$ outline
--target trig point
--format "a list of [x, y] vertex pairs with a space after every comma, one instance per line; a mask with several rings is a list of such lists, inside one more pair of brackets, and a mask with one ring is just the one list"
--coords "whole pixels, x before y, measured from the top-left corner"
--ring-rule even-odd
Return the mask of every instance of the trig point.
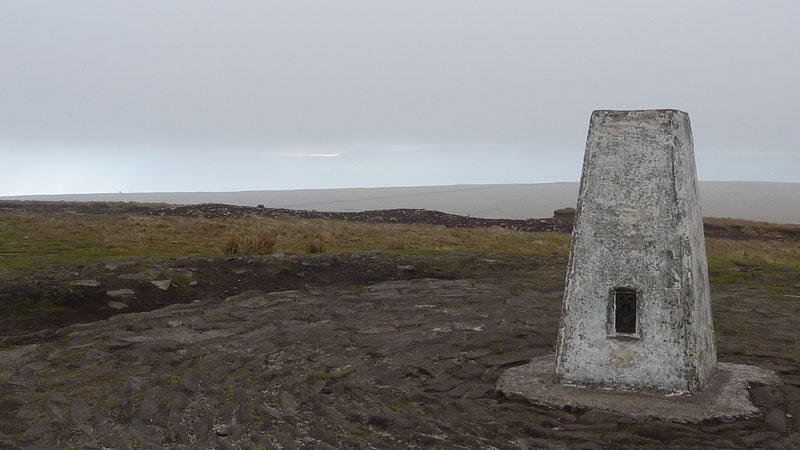
[[751, 366], [717, 363], [713, 332], [702, 218], [698, 202], [698, 192], [691, 127], [688, 114], [674, 109], [631, 111], [596, 111], [591, 115], [573, 235], [556, 354], [533, 359], [531, 363], [506, 370], [498, 381], [497, 390], [510, 397], [520, 397], [539, 405], [558, 408], [573, 407], [609, 411], [639, 419], [664, 419], [682, 422], [697, 422], [710, 419], [729, 420], [757, 415], [760, 411], [748, 401], [748, 383], [781, 384], [774, 372]]
[[675, 392], [693, 392], [705, 386], [716, 367], [702, 218], [697, 198], [697, 181], [689, 114], [675, 110], [646, 110], [642, 111], [596, 111], [592, 114], [587, 142], [557, 348], [556, 374], [562, 384]]

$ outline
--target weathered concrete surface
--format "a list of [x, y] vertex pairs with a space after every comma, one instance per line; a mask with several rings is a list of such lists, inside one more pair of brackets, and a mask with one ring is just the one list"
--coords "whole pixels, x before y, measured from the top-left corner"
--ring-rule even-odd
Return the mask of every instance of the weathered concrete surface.
[[[687, 113], [674, 110], [646, 110], [642, 111], [595, 111], [592, 116], [587, 142], [557, 349], [556, 375], [563, 384], [675, 392], [693, 392], [703, 387], [715, 372], [716, 354], [713, 337], [702, 221], [697, 200], [697, 184], [690, 123]], [[615, 289], [636, 292], [635, 331], [623, 332], [617, 327]]]
[[695, 394], [675, 396], [643, 392], [585, 388], [558, 384], [554, 376], [554, 354], [533, 359], [529, 364], [512, 368], [504, 372], [498, 383], [497, 390], [508, 397], [520, 397], [537, 405], [554, 408], [588, 408], [615, 413], [640, 420], [661, 419], [684, 423], [697, 423], [714, 419], [727, 422], [739, 419], [750, 419], [761, 416], [761, 411], [750, 402], [748, 394], [749, 383], [779, 385], [783, 383], [774, 372], [754, 366], [725, 363], [718, 363], [716, 372], [705, 389]]

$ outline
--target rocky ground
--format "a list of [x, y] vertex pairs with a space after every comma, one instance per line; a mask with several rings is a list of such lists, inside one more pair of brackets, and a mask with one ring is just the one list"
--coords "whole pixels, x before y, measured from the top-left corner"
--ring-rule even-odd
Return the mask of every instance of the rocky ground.
[[24, 278], [1, 288], [8, 301], [14, 292], [59, 299], [68, 308], [42, 331], [12, 322], [0, 322], [5, 335], [0, 342], [0, 448], [267, 448], [342, 448], [537, 449], [667, 448], [800, 449], [800, 344], [793, 321], [800, 311], [800, 294], [732, 284], [711, 286], [720, 361], [755, 364], [778, 371], [783, 386], [752, 386], [751, 397], [763, 416], [731, 423], [680, 424], [624, 418], [592, 410], [549, 410], [502, 398], [493, 390], [501, 371], [554, 351], [567, 256], [447, 255], [371, 254], [310, 256], [276, 255], [262, 258], [188, 259], [72, 268], [59, 274]]
[[[249, 216], [261, 216], [275, 218], [287, 216], [309, 219], [327, 219], [378, 223], [426, 224], [460, 228], [497, 227], [526, 232], [572, 232], [575, 208], [556, 209], [552, 218], [508, 219], [492, 219], [464, 216], [423, 209], [400, 209], [354, 212], [331, 212], [311, 210], [295, 210], [276, 208], [267, 208], [262, 205], [256, 207], [219, 204], [180, 205], [100, 202], [52, 202], [30, 201], [0, 201], [0, 212], [30, 212], [37, 213], [70, 212], [82, 214], [118, 214], [160, 216], [176, 216], [202, 218], [241, 218]], [[800, 227], [791, 225], [783, 226], [763, 222], [719, 223], [718, 219], [713, 222], [705, 221], [704, 226], [705, 236], [737, 240], [748, 240], [795, 241], [800, 240]]]
[[552, 218], [517, 220], [519, 219], [491, 219], [463, 216], [422, 209], [400, 209], [354, 212], [331, 212], [311, 210], [295, 210], [276, 208], [267, 208], [262, 205], [256, 207], [219, 204], [175, 205], [163, 205], [128, 203], [88, 203], [13, 201], [0, 201], [0, 212], [72, 212], [84, 214], [104, 214], [117, 213], [135, 215], [164, 216], [176, 216], [213, 219], [218, 218], [242, 218], [250, 215], [277, 218], [283, 216], [299, 217], [305, 219], [327, 219], [377, 223], [427, 224], [451, 227], [473, 228], [496, 226], [517, 231], [532, 232], [571, 232], [575, 211], [569, 211], [565, 214], [557, 214]]

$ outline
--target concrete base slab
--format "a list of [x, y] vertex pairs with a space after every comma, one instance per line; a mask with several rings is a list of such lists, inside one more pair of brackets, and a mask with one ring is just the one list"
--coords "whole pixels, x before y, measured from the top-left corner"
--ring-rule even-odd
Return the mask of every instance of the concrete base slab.
[[614, 413], [641, 420], [667, 420], [684, 423], [695, 423], [713, 419], [728, 421], [757, 417], [761, 412], [749, 401], [748, 391], [749, 383], [776, 385], [782, 384], [780, 378], [772, 371], [753, 366], [724, 363], [718, 363], [716, 372], [706, 389], [693, 395], [669, 395], [632, 391], [618, 391], [561, 385], [555, 381], [555, 355], [548, 355], [532, 360], [529, 364], [509, 369], [502, 374], [496, 388], [507, 397], [524, 399], [536, 405], [554, 408], [585, 408]]

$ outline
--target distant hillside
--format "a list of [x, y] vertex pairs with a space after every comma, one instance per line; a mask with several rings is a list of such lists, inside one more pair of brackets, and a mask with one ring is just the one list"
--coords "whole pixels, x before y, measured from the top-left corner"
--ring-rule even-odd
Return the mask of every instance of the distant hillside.
[[[578, 182], [569, 183], [432, 186], [412, 187], [328, 189], [269, 191], [170, 193], [146, 193], [47, 195], [0, 197], [0, 199], [86, 201], [125, 201], [171, 203], [178, 204], [219, 203], [247, 206], [263, 205], [269, 208], [279, 208], [350, 212], [385, 209], [408, 208], [423, 208], [472, 217], [518, 219], [551, 217], [555, 209], [575, 205], [577, 198]], [[704, 217], [729, 217], [779, 223], [800, 223], [800, 183], [740, 182], [705, 181], [700, 183], [700, 198]]]

